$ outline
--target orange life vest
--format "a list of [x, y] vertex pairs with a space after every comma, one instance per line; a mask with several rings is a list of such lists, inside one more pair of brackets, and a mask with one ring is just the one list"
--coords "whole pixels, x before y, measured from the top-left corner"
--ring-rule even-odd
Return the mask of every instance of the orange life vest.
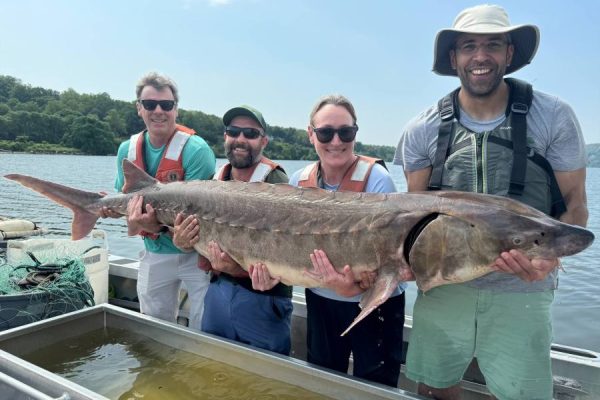
[[[358, 155], [356, 159], [344, 176], [338, 188], [339, 191], [363, 192], [364, 191], [373, 166], [378, 163], [385, 167], [384, 161], [380, 159], [359, 155]], [[320, 161], [318, 161], [309, 165], [302, 170], [298, 183], [298, 186], [303, 187], [319, 187], [319, 182], [318, 182], [320, 167]]]
[[[269, 173], [278, 168], [282, 168], [278, 164], [267, 158], [263, 156], [259, 162], [252, 166], [253, 170], [251, 177], [249, 182], [264, 182], [267, 177]], [[214, 177], [215, 180], [219, 180], [223, 181], [226, 177], [230, 176], [232, 167], [230, 163], [227, 163], [222, 166], [218, 170]]]
[[[183, 149], [188, 140], [195, 132], [193, 129], [177, 124], [176, 130], [167, 143], [166, 148], [160, 161], [158, 168], [154, 177], [161, 182], [165, 183], [184, 180], [185, 175], [185, 171], [183, 167], [182, 156]], [[144, 135], [145, 131], [131, 136], [129, 147], [128, 159], [136, 165], [146, 171], [144, 159]]]

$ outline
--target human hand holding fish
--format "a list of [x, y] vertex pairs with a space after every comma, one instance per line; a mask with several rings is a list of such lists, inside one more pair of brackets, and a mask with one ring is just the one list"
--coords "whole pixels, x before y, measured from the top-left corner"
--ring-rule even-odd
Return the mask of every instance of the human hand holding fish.
[[190, 215], [186, 218], [183, 213], [178, 213], [174, 221], [173, 234], [172, 240], [175, 246], [184, 251], [188, 251], [193, 250], [193, 245], [199, 241], [199, 225], [195, 215]]
[[267, 267], [264, 263], [258, 263], [249, 265], [248, 272], [252, 281], [252, 285], [253, 289], [263, 291], [269, 290], [276, 286], [281, 281], [281, 277], [272, 277]]
[[557, 258], [548, 259], [544, 258], [536, 258], [530, 259], [520, 251], [514, 249], [507, 252], [502, 252], [499, 257], [495, 260], [494, 268], [499, 271], [516, 275], [525, 281], [530, 282], [542, 280], [546, 278], [546, 276], [557, 268], [561, 266], [560, 260]]
[[[121, 218], [122, 214], [114, 210], [113, 210], [106, 206], [105, 206], [100, 209], [100, 217], [103, 218]], [[109, 194], [106, 192], [100, 192], [98, 193], [104, 197], [105, 197]]]
[[220, 272], [224, 272], [234, 277], [249, 277], [248, 272], [241, 267], [236, 261], [232, 259], [230, 255], [225, 252], [224, 253], [218, 243], [214, 241], [210, 241], [208, 244], [208, 258], [211, 263], [213, 269]]
[[158, 222], [156, 214], [153, 208], [149, 203], [144, 207], [144, 200], [142, 196], [138, 195], [134, 195], [127, 204], [127, 215], [128, 235], [133, 236], [139, 234], [143, 231], [147, 232], [156, 233], [160, 231], [162, 225]]
[[314, 269], [311, 271], [305, 269], [302, 273], [323, 283], [323, 286], [334, 291], [339, 295], [346, 297], [354, 296], [362, 293], [370, 287], [373, 283], [377, 274], [373, 272], [362, 271], [360, 280], [356, 279], [350, 265], [345, 265], [340, 272], [336, 270], [323, 250], [315, 250], [309, 255]]
[[102, 207], [100, 211], [100, 217], [103, 218], [121, 218], [122, 216], [121, 214], [115, 211], [114, 211], [107, 207]]

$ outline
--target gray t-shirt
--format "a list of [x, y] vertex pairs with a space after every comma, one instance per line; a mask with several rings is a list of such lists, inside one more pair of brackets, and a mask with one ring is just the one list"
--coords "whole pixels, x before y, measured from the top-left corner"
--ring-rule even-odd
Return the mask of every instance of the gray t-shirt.
[[[579, 123], [572, 108], [557, 97], [534, 90], [532, 104], [527, 115], [527, 124], [528, 146], [547, 159], [554, 171], [572, 171], [586, 167], [585, 144]], [[404, 170], [410, 172], [430, 167], [434, 162], [439, 127], [441, 122], [436, 104], [415, 117], [407, 124], [399, 141], [393, 163], [403, 165]], [[556, 274], [551, 274], [546, 280], [528, 283], [513, 275], [499, 272], [494, 272], [467, 283], [470, 286], [508, 292], [528, 292], [556, 288]], [[460, 121], [463, 126], [477, 133], [492, 130], [506, 120], [504, 113], [489, 121], [476, 121], [460, 109]]]

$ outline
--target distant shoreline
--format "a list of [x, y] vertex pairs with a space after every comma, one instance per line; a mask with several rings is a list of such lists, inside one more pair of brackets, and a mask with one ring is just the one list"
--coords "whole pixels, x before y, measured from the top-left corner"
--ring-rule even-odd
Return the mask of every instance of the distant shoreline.
[[[0, 149], [0, 154], [30, 154], [34, 155], [34, 154], [54, 156], [75, 156], [98, 157], [115, 157], [117, 154], [108, 154], [100, 156], [90, 154], [78, 153], [52, 153], [44, 152], [22, 151], [13, 151]], [[594, 162], [593, 165], [591, 164], [586, 165], [586, 168], [600, 168], [600, 159], [599, 162]], [[286, 159], [289, 161], [312, 161], [310, 160], [302, 160]], [[392, 163], [392, 160], [386, 160], [386, 162]], [[588, 153], [588, 159], [590, 158]]]

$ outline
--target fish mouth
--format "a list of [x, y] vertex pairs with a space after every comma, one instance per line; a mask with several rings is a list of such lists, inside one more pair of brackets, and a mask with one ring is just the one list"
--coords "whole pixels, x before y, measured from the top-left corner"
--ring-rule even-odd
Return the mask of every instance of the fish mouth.
[[403, 247], [403, 251], [405, 260], [409, 261], [409, 255], [412, 247], [423, 230], [441, 214], [439, 213], [432, 213], [427, 215], [417, 222], [409, 232], [407, 236]]

